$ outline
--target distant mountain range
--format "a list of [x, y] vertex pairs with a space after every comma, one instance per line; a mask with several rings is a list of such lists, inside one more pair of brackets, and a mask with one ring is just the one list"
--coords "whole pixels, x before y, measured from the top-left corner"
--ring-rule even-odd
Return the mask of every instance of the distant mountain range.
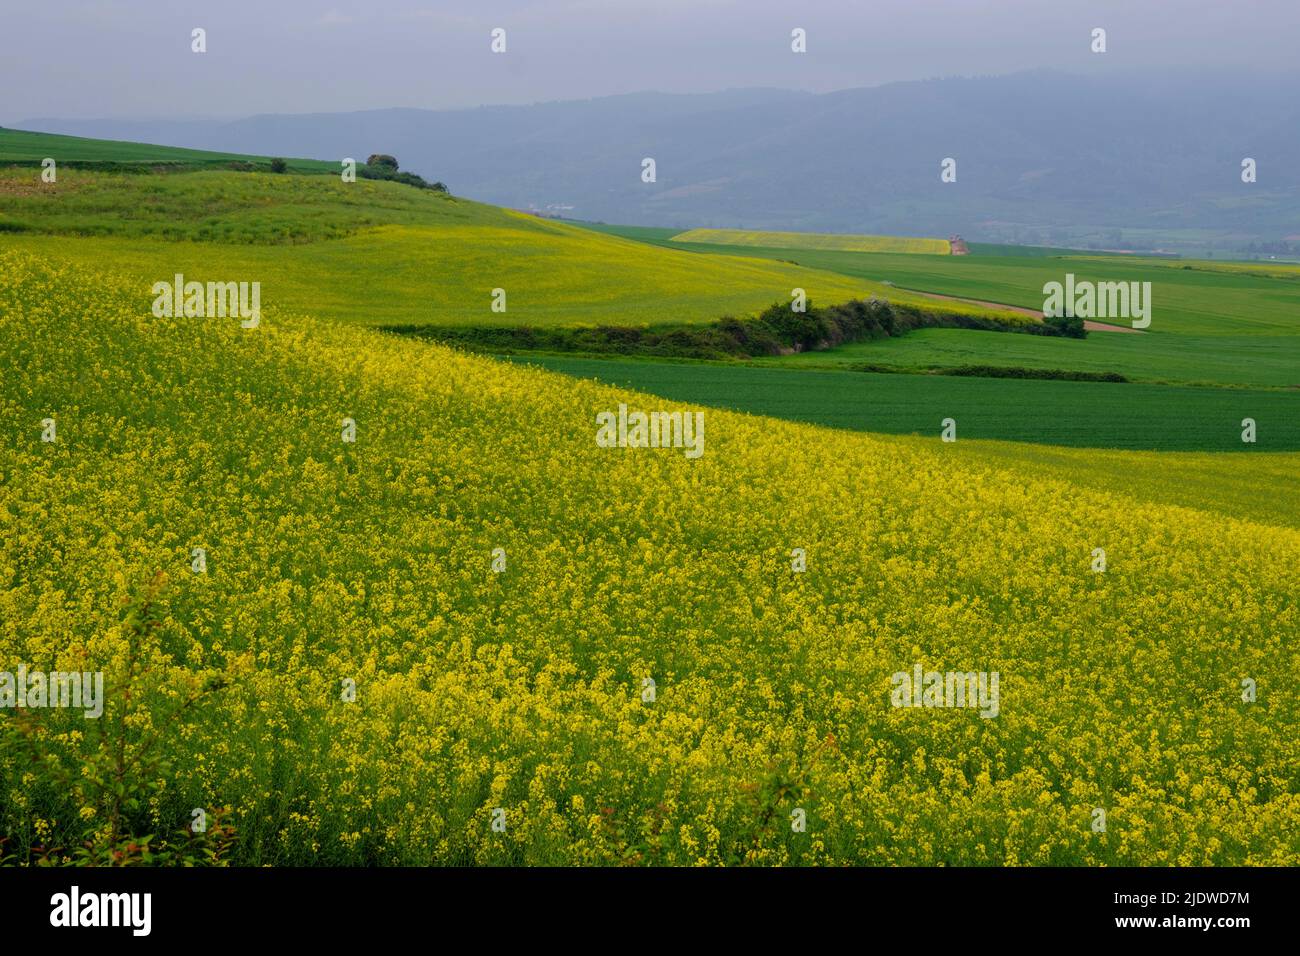
[[[448, 111], [405, 109], [251, 117], [234, 121], [136, 121], [29, 119], [20, 128], [227, 151], [324, 158], [393, 153], [405, 168], [445, 183], [457, 194], [493, 203], [599, 221], [681, 227], [704, 226], [858, 232], [1116, 248], [1238, 249], [1251, 242], [1300, 245], [1300, 76], [1182, 75], [1083, 76], [1039, 71], [996, 77], [941, 79], [819, 94], [759, 89], [692, 95], [645, 93], [586, 100]], [[1248, 156], [1258, 163], [1258, 182], [1242, 183], [1241, 162]], [[941, 161], [956, 158], [956, 183], [940, 182]], [[641, 181], [644, 157], [656, 160], [656, 183]]]

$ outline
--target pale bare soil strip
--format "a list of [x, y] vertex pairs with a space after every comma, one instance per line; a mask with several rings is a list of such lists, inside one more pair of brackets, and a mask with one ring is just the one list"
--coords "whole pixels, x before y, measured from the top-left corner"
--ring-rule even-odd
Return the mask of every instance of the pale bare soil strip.
[[[907, 289], [907, 291], [934, 299], [961, 302], [1007, 311], [1034, 317], [1041, 322], [1043, 317], [1041, 312], [1026, 308], [984, 300], [979, 300], [929, 292], [913, 289]], [[1141, 334], [1141, 330], [1125, 326], [1116, 325], [1089, 320], [1085, 320], [1084, 327], [1086, 331], [1095, 331], [1129, 333]]]

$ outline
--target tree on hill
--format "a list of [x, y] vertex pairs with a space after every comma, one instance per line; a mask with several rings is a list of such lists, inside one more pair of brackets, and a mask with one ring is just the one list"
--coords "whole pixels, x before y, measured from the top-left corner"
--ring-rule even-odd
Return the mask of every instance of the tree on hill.
[[442, 182], [429, 183], [420, 176], [409, 172], [399, 172], [399, 165], [396, 158], [387, 154], [370, 154], [365, 165], [356, 170], [362, 178], [399, 182], [422, 189], [430, 189], [437, 192], [448, 193], [447, 187]]

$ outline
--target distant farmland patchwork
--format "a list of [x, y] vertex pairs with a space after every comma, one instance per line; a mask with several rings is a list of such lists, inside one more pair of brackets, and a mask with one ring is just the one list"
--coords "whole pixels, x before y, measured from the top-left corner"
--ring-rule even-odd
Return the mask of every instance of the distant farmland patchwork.
[[[918, 290], [1033, 309], [1043, 307], [1043, 285], [1071, 273], [1101, 281], [1152, 282], [1153, 322], [1144, 335], [1092, 332], [1086, 339], [1002, 334], [943, 328], [920, 329], [905, 336], [846, 344], [834, 349], [755, 359], [750, 365], [838, 373], [782, 380], [758, 368], [677, 368], [659, 363], [641, 369], [626, 363], [607, 365], [561, 356], [539, 358], [547, 367], [671, 394], [679, 399], [866, 430], [929, 434], [950, 414], [970, 425], [969, 436], [1099, 447], [1241, 450], [1263, 447], [1241, 443], [1242, 420], [1268, 418], [1272, 450], [1299, 448], [1294, 424], [1300, 417], [1300, 286], [1289, 264], [1207, 262], [1108, 256], [1062, 250], [1026, 250], [1022, 257], [1006, 246], [986, 254], [976, 245], [969, 256], [853, 252], [837, 249], [682, 241], [684, 237], [715, 238], [718, 230], [677, 231], [593, 224], [593, 229], [656, 245], [671, 245], [709, 255], [765, 256], [887, 285], [886, 297], [904, 297]], [[1152, 390], [1120, 384], [966, 378], [931, 373], [978, 373], [981, 368], [1016, 377], [1034, 374], [1114, 375], [1162, 387]]]
[[[1071, 271], [1127, 281], [1153, 276], [1156, 319], [1145, 336], [1092, 333], [1086, 340], [937, 328], [830, 349], [754, 359], [753, 364], [803, 369], [925, 372], [996, 367], [1125, 377], [1135, 382], [1204, 383], [1263, 389], [1300, 385], [1300, 342], [1292, 319], [1300, 309], [1300, 282], [1218, 262], [1188, 269], [1111, 257], [958, 256], [690, 243], [671, 231], [580, 227], [383, 182], [341, 183], [337, 175], [239, 173], [201, 168], [195, 171], [150, 175], [72, 169], [47, 191], [15, 188], [32, 170], [0, 170], [0, 224], [11, 246], [88, 263], [108, 262], [139, 279], [144, 297], [164, 259], [185, 276], [260, 276], [269, 301], [292, 311], [374, 326], [458, 330], [447, 338], [493, 351], [501, 344], [488, 330], [610, 326], [672, 329], [750, 315], [803, 289], [817, 306], [873, 296], [926, 310], [938, 306], [921, 291], [1040, 306], [1042, 284]], [[987, 388], [995, 403], [1022, 395], [1026, 410], [995, 415], [997, 427], [969, 423], [964, 435], [1104, 447], [1230, 448], [1244, 416], [1259, 420], [1262, 448], [1292, 449], [1300, 392], [1262, 395], [1251, 417], [1250, 391], [1194, 390], [1185, 416], [1163, 401], [1145, 403], [1109, 384], [992, 381]], [[836, 376], [809, 375], [772, 390], [773, 377], [756, 368], [725, 373], [738, 379], [725, 404], [768, 414], [878, 431], [927, 434], [984, 385], [980, 381], [880, 375], [846, 382]], [[710, 384], [715, 374], [683, 367], [672, 375], [674, 397], [714, 404], [723, 396]], [[942, 309], [979, 315], [985, 309], [946, 302]], [[572, 367], [590, 375], [599, 372], [576, 355]], [[494, 311], [495, 289], [501, 289], [504, 311]]]

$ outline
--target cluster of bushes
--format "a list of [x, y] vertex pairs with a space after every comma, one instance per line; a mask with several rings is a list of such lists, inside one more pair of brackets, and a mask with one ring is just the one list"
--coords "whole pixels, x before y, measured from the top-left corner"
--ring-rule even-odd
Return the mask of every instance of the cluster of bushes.
[[873, 296], [868, 300], [855, 300], [825, 308], [815, 308], [810, 304], [805, 312], [796, 312], [787, 305], [775, 304], [769, 307], [753, 321], [772, 333], [781, 346], [777, 351], [806, 351], [833, 348], [845, 343], [899, 336], [919, 328], [939, 327], [1058, 336], [1082, 337], [1085, 333], [1082, 318], [1050, 318], [1041, 323], [1025, 317], [988, 315], [919, 307], [894, 303]]
[[[364, 165], [358, 166], [357, 175], [364, 179], [393, 181], [421, 189], [426, 189], [445, 194], [449, 192], [446, 186], [441, 182], [430, 183], [417, 174], [399, 171], [399, 165], [396, 158], [387, 154], [371, 154]], [[272, 173], [286, 173], [288, 168], [286, 161], [281, 158], [273, 158], [270, 165]]]
[[387, 154], [372, 154], [367, 160], [365, 165], [358, 168], [357, 172], [362, 178], [397, 182], [423, 189], [429, 189], [437, 192], [448, 193], [448, 189], [441, 181], [430, 183], [417, 174], [399, 171], [398, 161], [392, 156]]
[[1086, 334], [1084, 318], [1073, 315], [1045, 315], [1043, 325], [1053, 331], [1042, 333], [1075, 338], [1085, 338]]
[[1073, 321], [1080, 337], [1084, 334], [1081, 319], [1036, 321], [924, 309], [874, 298], [816, 309], [810, 302], [805, 312], [796, 312], [787, 304], [774, 304], [755, 317], [743, 319], [727, 317], [708, 325], [666, 324], [647, 327], [601, 326], [584, 328], [536, 327], [442, 327], [415, 325], [384, 326], [384, 331], [436, 340], [477, 350], [504, 353], [522, 351], [577, 352], [596, 354], [639, 354], [702, 359], [743, 358], [830, 349], [846, 343], [898, 336], [922, 327], [949, 327], [1048, 335], [1075, 335]]

